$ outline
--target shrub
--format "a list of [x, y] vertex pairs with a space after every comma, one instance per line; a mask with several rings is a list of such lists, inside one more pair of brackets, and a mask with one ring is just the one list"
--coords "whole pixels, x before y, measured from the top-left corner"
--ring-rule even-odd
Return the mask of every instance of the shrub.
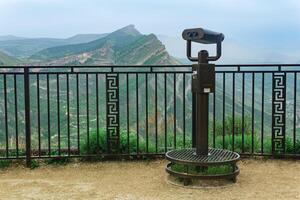
[[[234, 136], [234, 151], [238, 152], [242, 152], [243, 149], [245, 153], [246, 152], [252, 152], [252, 135], [246, 134], [248, 135], [244, 135], [244, 146], [243, 143], [243, 138], [241, 134], [238, 134]], [[224, 148], [229, 150], [233, 150], [233, 136], [231, 135], [225, 135], [224, 140]], [[258, 152], [259, 150], [260, 142], [259, 138], [255, 135], [254, 134], [253, 141], [253, 152]], [[218, 136], [215, 138], [215, 142], [216, 148], [223, 148], [223, 136]]]
[[12, 162], [11, 160], [0, 160], [0, 169], [2, 169], [7, 168], [11, 166]]
[[[81, 149], [81, 153], [84, 154], [89, 155], [93, 155], [107, 153], [107, 149], [106, 130], [104, 129], [100, 129], [98, 134], [96, 130], [94, 130], [90, 131], [89, 140], [89, 141], [86, 139], [81, 141], [80, 147]], [[127, 136], [127, 131], [121, 130], [123, 131], [120, 131], [119, 149], [119, 153], [127, 153], [129, 148], [129, 153], [137, 153], [137, 136], [134, 132], [129, 132], [129, 139]], [[144, 152], [146, 152], [146, 143], [145, 139], [141, 136], [139, 136], [139, 150], [138, 148], [139, 153]], [[148, 146], [149, 151], [154, 151], [152, 150], [156, 148], [151, 144], [153, 143], [149, 143]], [[97, 141], [97, 136], [99, 140], [99, 144]]]
[[[99, 133], [95, 130], [90, 131], [89, 139], [89, 143], [87, 139], [81, 140], [80, 147], [81, 154], [91, 154], [89, 155], [96, 154], [106, 153], [107, 143], [106, 138], [106, 134], [104, 129], [100, 129]], [[97, 141], [97, 137], [99, 137], [99, 146], [97, 142]], [[97, 136], [98, 135], [100, 136]]]
[[[242, 152], [244, 149], [244, 152], [257, 152], [259, 151], [260, 143], [260, 139], [256, 134], [254, 131], [252, 139], [252, 132], [251, 121], [249, 117], [245, 117], [244, 121], [244, 125], [243, 127], [242, 120], [240, 117], [235, 117], [234, 123], [234, 127], [232, 125], [233, 123], [233, 118], [231, 117], [227, 117], [224, 121], [224, 145], [223, 142], [223, 124], [222, 122], [216, 121], [215, 128], [215, 147], [218, 148], [224, 148], [229, 150], [233, 150], [233, 138], [232, 134], [234, 129], [234, 151], [238, 152]], [[211, 144], [213, 141], [213, 134], [211, 131], [209, 137]], [[244, 131], [244, 137], [243, 134], [243, 129]], [[253, 144], [253, 150], [252, 147], [252, 142]], [[243, 140], [243, 136], [244, 138], [244, 143]]]
[[[241, 118], [237, 117], [235, 118], [234, 133], [234, 151], [238, 152], [255, 153], [261, 152], [261, 138], [254, 132], [252, 138], [252, 133], [251, 122], [246, 117], [244, 123], [244, 141], [242, 134], [242, 122]], [[156, 149], [155, 138], [149, 136], [148, 141], [148, 152], [147, 149], [147, 143], [145, 137], [139, 134], [139, 149], [137, 149], [137, 136], [135, 132], [130, 131], [128, 136], [127, 130], [120, 130], [120, 138], [119, 153], [123, 154], [127, 153], [131, 154], [140, 153], [156, 153]], [[81, 140], [81, 154], [86, 155], [99, 155], [107, 153], [106, 129], [100, 129], [98, 134], [96, 130], [90, 130], [89, 145], [87, 139]], [[166, 149], [172, 149], [174, 146], [174, 134], [170, 131], [167, 135], [167, 147], [165, 147], [165, 134], [159, 134], [158, 136], [157, 153], [164, 153]], [[228, 117], [225, 121], [224, 149], [233, 150], [232, 122], [232, 118]], [[216, 123], [215, 148], [223, 148], [223, 132], [222, 123]], [[286, 141], [286, 153], [289, 154], [295, 153], [300, 154], [300, 140], [296, 140], [296, 146], [294, 151], [293, 140], [287, 136]], [[265, 136], [263, 143], [263, 149], [264, 153], [272, 153], [272, 143], [271, 138]], [[183, 134], [178, 132], [176, 136], [176, 149], [184, 148], [184, 141]], [[192, 139], [190, 135], [186, 134], [185, 139], [185, 148], [192, 147]], [[213, 137], [211, 131], [209, 134], [210, 148], [212, 146]], [[97, 144], [97, 134], [99, 138], [99, 144]]]
[[[99, 155], [107, 152], [107, 148], [106, 131], [105, 129], [100, 129], [98, 135], [96, 130], [91, 130], [89, 136], [89, 143], [87, 138], [81, 141], [80, 147], [81, 149], [81, 154], [88, 155]], [[132, 154], [139, 153], [147, 153], [147, 142], [143, 135], [139, 135], [139, 144], [137, 150], [137, 135], [133, 132], [129, 132], [129, 139], [128, 136], [127, 130], [121, 130], [120, 132], [119, 149], [119, 153], [128, 153]], [[158, 153], [163, 153], [165, 150], [165, 135], [158, 135], [157, 150]], [[148, 153], [156, 153], [156, 146], [154, 137], [148, 137]], [[184, 141], [183, 134], [178, 134], [176, 137], [176, 145], [179, 149], [183, 147]], [[173, 133], [167, 133], [167, 147], [174, 147], [174, 138]], [[185, 143], [187, 147], [191, 147], [192, 141], [190, 136], [185, 136]], [[97, 136], [99, 139], [99, 145], [97, 142]]]
[[[224, 121], [224, 133], [225, 135], [229, 135], [232, 134], [233, 130], [232, 123], [233, 125], [233, 118], [231, 117], [226, 117]], [[235, 117], [234, 124], [234, 133], [237, 134], [242, 134], [243, 130], [242, 118], [240, 117]], [[244, 120], [244, 134], [251, 134], [252, 132], [251, 125], [251, 121], [249, 117], [245, 117]], [[219, 121], [216, 121], [215, 124], [215, 132], [216, 136], [221, 135], [223, 135], [223, 123]]]
[[39, 167], [39, 165], [38, 161], [34, 160], [31, 160], [30, 167], [30, 169], [34, 169]]
[[[45, 163], [48, 164], [61, 165], [65, 165], [70, 162], [70, 158], [66, 156], [63, 156], [59, 157], [54, 157], [46, 159]], [[56, 150], [51, 152], [51, 156], [59, 156], [59, 152]]]
[[300, 140], [296, 140], [295, 143], [295, 149], [294, 147], [294, 143], [292, 139], [290, 138], [286, 138], [285, 145], [286, 153], [289, 154], [294, 154], [292, 153], [300, 154]]
[[[286, 137], [285, 142], [285, 153], [288, 154], [300, 154], [300, 140], [296, 140], [295, 145], [295, 149], [294, 147], [294, 143], [292, 138], [288, 137]], [[272, 142], [271, 138], [268, 138], [264, 140], [264, 153], [272, 153]]]
[[66, 157], [59, 157], [54, 158], [50, 158], [45, 161], [45, 163], [51, 165], [51, 164], [58, 165], [65, 165], [69, 163], [70, 162], [70, 158]]

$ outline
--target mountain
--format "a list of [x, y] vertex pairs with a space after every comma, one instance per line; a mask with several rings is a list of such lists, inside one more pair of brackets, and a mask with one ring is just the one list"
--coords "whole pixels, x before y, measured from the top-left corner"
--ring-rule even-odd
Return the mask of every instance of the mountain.
[[57, 46], [72, 44], [76, 44], [89, 42], [95, 40], [96, 40], [107, 35], [108, 34], [80, 34], [69, 38], [64, 39], [50, 38], [24, 38], [13, 36], [0, 36], [0, 50], [12, 56], [20, 58], [26, 58], [44, 49]]
[[19, 64], [20, 61], [19, 60], [8, 55], [0, 51], [0, 66], [7, 65], [15, 65]]
[[4, 41], [15, 40], [26, 39], [22, 37], [18, 37], [13, 35], [2, 35], [4, 36], [0, 36], [0, 41]]
[[55, 65], [77, 65], [81, 64], [86, 65], [123, 65], [134, 64], [138, 65], [147, 64], [180, 64], [177, 60], [170, 56], [166, 50], [164, 45], [160, 42], [154, 34], [143, 35], [132, 25], [130, 25], [111, 33], [100, 39], [85, 43], [80, 44], [66, 45], [45, 49], [31, 56], [30, 59], [34, 61], [38, 64]]
[[74, 44], [85, 43], [99, 39], [108, 35], [109, 34], [105, 33], [103, 34], [78, 34], [69, 38], [65, 39], [65, 42], [69, 44]]

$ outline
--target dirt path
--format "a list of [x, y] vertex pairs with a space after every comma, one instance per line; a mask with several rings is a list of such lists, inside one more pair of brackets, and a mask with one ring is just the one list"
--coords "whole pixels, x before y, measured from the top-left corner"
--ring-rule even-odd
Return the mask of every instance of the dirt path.
[[31, 170], [20, 167], [14, 167], [0, 172], [0, 199], [170, 199], [174, 200], [179, 199], [211, 199], [215, 200], [220, 199], [273, 199], [300, 199], [300, 161], [258, 160], [250, 159], [252, 160], [242, 160], [239, 164], [241, 171], [236, 184], [225, 188], [203, 189], [187, 189], [171, 185], [166, 182], [166, 175], [164, 168], [166, 161], [162, 160], [147, 162], [110, 162], [88, 163], [72, 163], [66, 166], [43, 166], [35, 170]]

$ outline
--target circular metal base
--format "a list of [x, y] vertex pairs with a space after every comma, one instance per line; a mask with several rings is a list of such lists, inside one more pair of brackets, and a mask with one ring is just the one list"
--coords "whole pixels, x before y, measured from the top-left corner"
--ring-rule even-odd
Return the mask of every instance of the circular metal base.
[[168, 151], [166, 154], [166, 159], [174, 163], [200, 166], [219, 165], [226, 164], [235, 163], [239, 160], [240, 156], [236, 153], [228, 150], [218, 149], [209, 149], [208, 153], [210, 154], [206, 155], [198, 155], [197, 156], [195, 147], [190, 149], [184, 149]]
[[[184, 179], [185, 182], [189, 183], [192, 178], [205, 179], [229, 179], [236, 183], [236, 178], [240, 171], [236, 163], [240, 158], [239, 154], [228, 150], [218, 149], [209, 149], [208, 155], [196, 155], [196, 151], [195, 147], [190, 149], [173, 150], [166, 153], [166, 159], [171, 162], [166, 166], [166, 170], [170, 175]], [[208, 167], [215, 166], [228, 165], [232, 167], [232, 171], [224, 173], [209, 174], [201, 173], [200, 170], [205, 171]], [[200, 168], [199, 169], [199, 173], [193, 173], [188, 170], [184, 172], [177, 171], [171, 168], [173, 164], [178, 164], [186, 166], [187, 168], [192, 166]]]

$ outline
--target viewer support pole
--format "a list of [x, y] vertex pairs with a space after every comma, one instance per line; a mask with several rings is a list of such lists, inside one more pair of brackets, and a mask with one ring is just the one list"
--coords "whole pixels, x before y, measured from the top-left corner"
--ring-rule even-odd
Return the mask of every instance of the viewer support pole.
[[[209, 96], [208, 97], [209, 93], [205, 93], [201, 92], [201, 94], [199, 91], [195, 93], [196, 99], [196, 109], [195, 107], [196, 114], [196, 121], [195, 119], [196, 124], [195, 128], [196, 152], [197, 155], [208, 155], [208, 108], [209, 104], [208, 100]], [[201, 68], [201, 64], [208, 64], [208, 52], [204, 50], [203, 50], [198, 53], [198, 63], [200, 64], [197, 66]], [[198, 81], [200, 81], [199, 79], [202, 75], [198, 73], [202, 71], [203, 70], [199, 69], [197, 75]]]

